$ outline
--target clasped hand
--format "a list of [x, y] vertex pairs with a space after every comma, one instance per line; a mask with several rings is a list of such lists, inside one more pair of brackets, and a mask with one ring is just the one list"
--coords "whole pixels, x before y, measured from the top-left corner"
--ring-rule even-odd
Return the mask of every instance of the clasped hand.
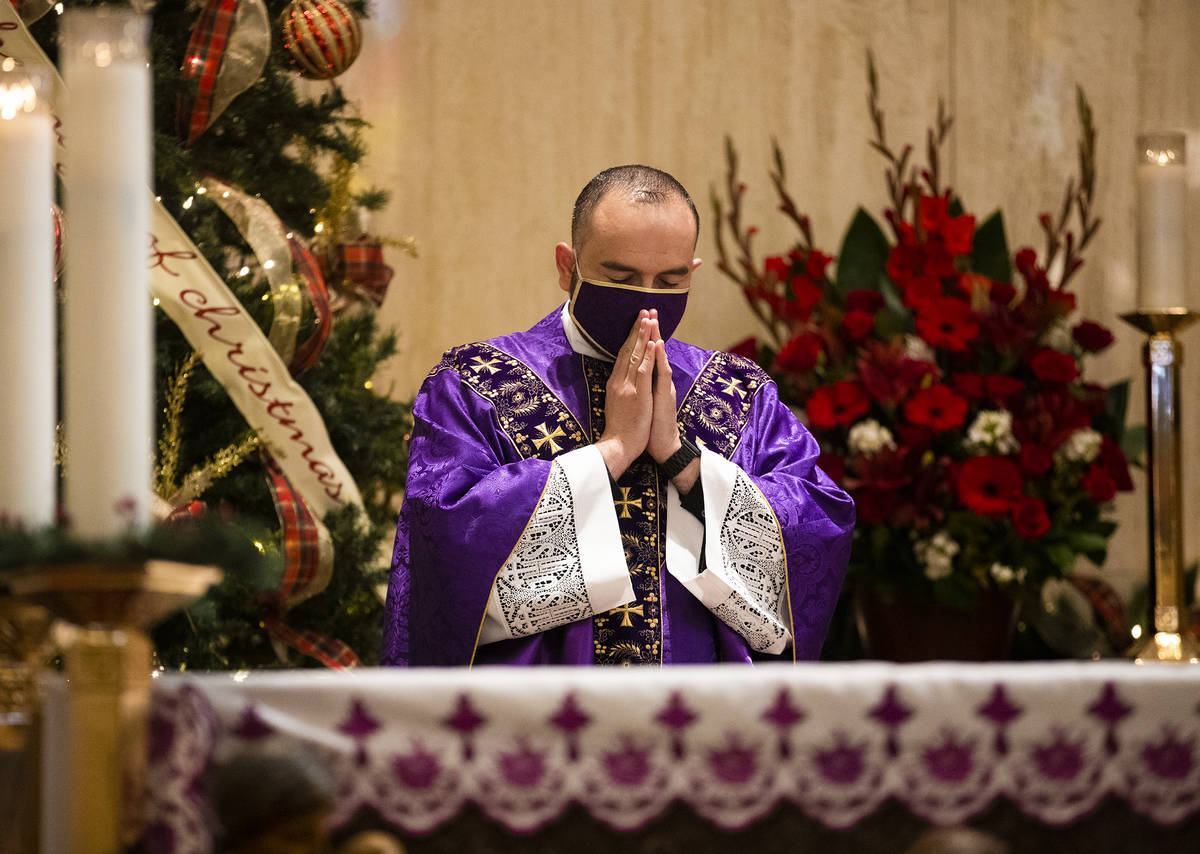
[[656, 309], [642, 311], [617, 355], [607, 386], [604, 432], [596, 444], [612, 477], [619, 478], [636, 458], [646, 450], [660, 464], [680, 448], [675, 391], [664, 342], [661, 338]]

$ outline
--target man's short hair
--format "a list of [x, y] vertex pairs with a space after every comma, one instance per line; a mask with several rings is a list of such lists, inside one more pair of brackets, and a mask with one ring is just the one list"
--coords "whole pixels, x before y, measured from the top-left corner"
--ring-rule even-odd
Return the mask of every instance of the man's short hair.
[[610, 191], [617, 190], [628, 192], [635, 201], [651, 204], [659, 204], [676, 199], [684, 200], [691, 211], [695, 222], [697, 238], [700, 226], [699, 216], [695, 204], [685, 188], [670, 174], [652, 167], [637, 164], [611, 167], [599, 173], [582, 189], [573, 207], [571, 234], [573, 246], [577, 248], [588, 238], [594, 212], [599, 203]]

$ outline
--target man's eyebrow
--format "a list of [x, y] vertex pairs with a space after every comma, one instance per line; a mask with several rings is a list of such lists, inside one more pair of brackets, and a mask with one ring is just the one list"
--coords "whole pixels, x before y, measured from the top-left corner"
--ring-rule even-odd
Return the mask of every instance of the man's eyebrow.
[[[637, 274], [642, 272], [640, 269], [614, 261], [605, 261], [600, 263], [600, 266], [610, 271], [616, 272]], [[662, 276], [681, 276], [686, 275], [690, 269], [687, 265], [659, 272], [655, 275]]]

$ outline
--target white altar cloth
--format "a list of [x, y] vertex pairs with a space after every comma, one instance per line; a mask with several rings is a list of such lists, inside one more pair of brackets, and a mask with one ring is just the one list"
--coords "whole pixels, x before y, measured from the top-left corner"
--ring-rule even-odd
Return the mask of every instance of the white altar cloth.
[[241, 752], [310, 750], [324, 758], [339, 783], [335, 821], [345, 821], [365, 805], [407, 832], [430, 832], [474, 801], [489, 818], [514, 831], [532, 831], [559, 816], [573, 802], [616, 829], [635, 829], [656, 817], [676, 799], [723, 829], [746, 826], [786, 799], [828, 827], [848, 828], [892, 798], [938, 825], [961, 822], [1006, 797], [1029, 817], [1051, 825], [1074, 821], [1111, 794], [1161, 825], [1182, 821], [1200, 806], [1200, 668], [1134, 665], [1126, 662], [895, 665], [866, 662], [849, 664], [684, 667], [669, 669], [531, 669], [304, 671], [163, 676], [157, 680], [152, 704], [149, 827], [158, 851], [209, 852], [202, 781], [207, 766]]

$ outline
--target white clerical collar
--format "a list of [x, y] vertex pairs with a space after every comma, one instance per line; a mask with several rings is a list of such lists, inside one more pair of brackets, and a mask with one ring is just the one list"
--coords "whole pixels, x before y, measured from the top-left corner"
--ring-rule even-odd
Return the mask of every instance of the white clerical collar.
[[613, 361], [615, 360], [600, 352], [588, 342], [579, 331], [573, 319], [569, 314], [569, 301], [564, 303], [561, 312], [561, 317], [564, 331], [573, 350], [577, 353], [606, 361]]

